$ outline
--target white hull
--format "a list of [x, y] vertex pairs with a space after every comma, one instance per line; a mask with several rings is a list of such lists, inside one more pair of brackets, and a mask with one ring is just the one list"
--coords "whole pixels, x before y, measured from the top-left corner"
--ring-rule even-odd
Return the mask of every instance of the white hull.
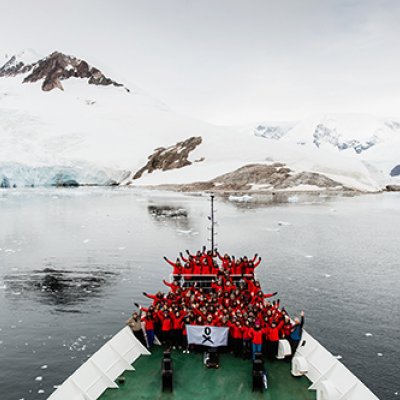
[[[150, 355], [149, 351], [140, 343], [132, 333], [129, 327], [125, 327], [112, 338], [94, 354], [78, 369], [50, 396], [48, 400], [97, 400], [107, 388], [118, 388], [114, 380], [126, 370], [134, 370], [132, 363], [142, 355]], [[317, 400], [378, 400], [378, 398], [349, 370], [324, 347], [307, 332], [303, 331], [302, 341], [292, 362], [292, 374], [297, 375], [305, 375], [312, 383], [308, 390], [315, 390]]]

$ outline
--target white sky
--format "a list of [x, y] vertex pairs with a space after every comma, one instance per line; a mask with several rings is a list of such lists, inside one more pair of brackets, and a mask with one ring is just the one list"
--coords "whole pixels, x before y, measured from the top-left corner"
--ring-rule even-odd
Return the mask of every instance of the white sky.
[[26, 48], [32, 48], [42, 55], [58, 50], [84, 59], [101, 68], [112, 77], [122, 77], [162, 100], [178, 112], [219, 124], [240, 124], [260, 121], [301, 119], [317, 112], [363, 112], [381, 115], [400, 116], [400, 1], [394, 0], [196, 0], [34, 0], [0, 0], [0, 54], [14, 54]]

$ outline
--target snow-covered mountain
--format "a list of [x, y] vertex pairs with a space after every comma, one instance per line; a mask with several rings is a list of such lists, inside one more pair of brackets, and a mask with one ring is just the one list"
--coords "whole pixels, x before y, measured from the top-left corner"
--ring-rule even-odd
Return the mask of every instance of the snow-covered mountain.
[[0, 70], [0, 185], [8, 186], [57, 185], [73, 180], [82, 184], [108, 184], [121, 182], [144, 185], [181, 184], [210, 180], [250, 164], [286, 163], [292, 173], [304, 171], [323, 174], [335, 181], [362, 190], [378, 190], [398, 179], [389, 174], [399, 163], [400, 123], [396, 120], [388, 120], [358, 115], [348, 116], [320, 116], [296, 123], [260, 123], [250, 130], [232, 127], [219, 127], [200, 121], [178, 115], [131, 83], [109, 75], [105, 69], [93, 66], [85, 60], [58, 52], [42, 57], [31, 51], [25, 51], [15, 56], [8, 57]]

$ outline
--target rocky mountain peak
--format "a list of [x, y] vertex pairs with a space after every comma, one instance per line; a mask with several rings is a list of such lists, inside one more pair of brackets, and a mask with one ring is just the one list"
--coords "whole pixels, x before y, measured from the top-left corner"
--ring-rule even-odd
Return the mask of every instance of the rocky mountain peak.
[[123, 85], [105, 76], [101, 71], [84, 60], [56, 51], [49, 55], [36, 61], [26, 61], [24, 58], [13, 55], [0, 69], [0, 77], [14, 77], [20, 75], [24, 76], [23, 83], [33, 83], [39, 81], [43, 82], [41, 87], [43, 91], [50, 91], [56, 88], [64, 90], [62, 82], [69, 79], [74, 78], [86, 79], [89, 84], [107, 86], [124, 87], [126, 91], [130, 90]]

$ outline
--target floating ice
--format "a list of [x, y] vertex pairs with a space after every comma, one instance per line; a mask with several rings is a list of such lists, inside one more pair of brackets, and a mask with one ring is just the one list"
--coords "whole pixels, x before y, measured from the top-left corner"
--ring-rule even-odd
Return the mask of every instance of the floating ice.
[[42, 389], [39, 389], [38, 392], [38, 394], [42, 394], [46, 392]]
[[299, 199], [297, 195], [293, 195], [293, 196], [288, 197], [287, 201], [290, 203], [296, 203], [300, 200]]
[[382, 357], [383, 355], [383, 353], [377, 353], [378, 358], [379, 357]]
[[365, 336], [367, 337], [371, 337], [374, 335], [371, 333], [365, 333]]
[[305, 255], [305, 258], [312, 258], [315, 256], [309, 255]]
[[86, 239], [82, 241], [84, 242], [82, 243], [87, 244], [89, 241], [89, 239]]
[[334, 357], [339, 360], [343, 358], [342, 357], [341, 355], [338, 355], [334, 356]]
[[42, 365], [41, 368], [43, 370], [48, 368], [48, 365]]
[[331, 277], [331, 275], [329, 274], [325, 274], [323, 275], [327, 278]]
[[192, 230], [179, 230], [178, 228], [177, 232], [178, 234], [189, 235], [192, 233]]
[[119, 249], [118, 250], [122, 251], [126, 249], [126, 247], [122, 246], [117, 248]]
[[248, 202], [252, 201], [253, 197], [248, 195], [238, 196], [236, 196], [230, 195], [228, 199], [232, 202], [236, 202], [241, 203]]
[[43, 377], [41, 376], [39, 376], [35, 378], [35, 381], [42, 381], [43, 379]]
[[278, 225], [281, 226], [291, 226], [292, 224], [290, 222], [282, 221], [278, 221]]

